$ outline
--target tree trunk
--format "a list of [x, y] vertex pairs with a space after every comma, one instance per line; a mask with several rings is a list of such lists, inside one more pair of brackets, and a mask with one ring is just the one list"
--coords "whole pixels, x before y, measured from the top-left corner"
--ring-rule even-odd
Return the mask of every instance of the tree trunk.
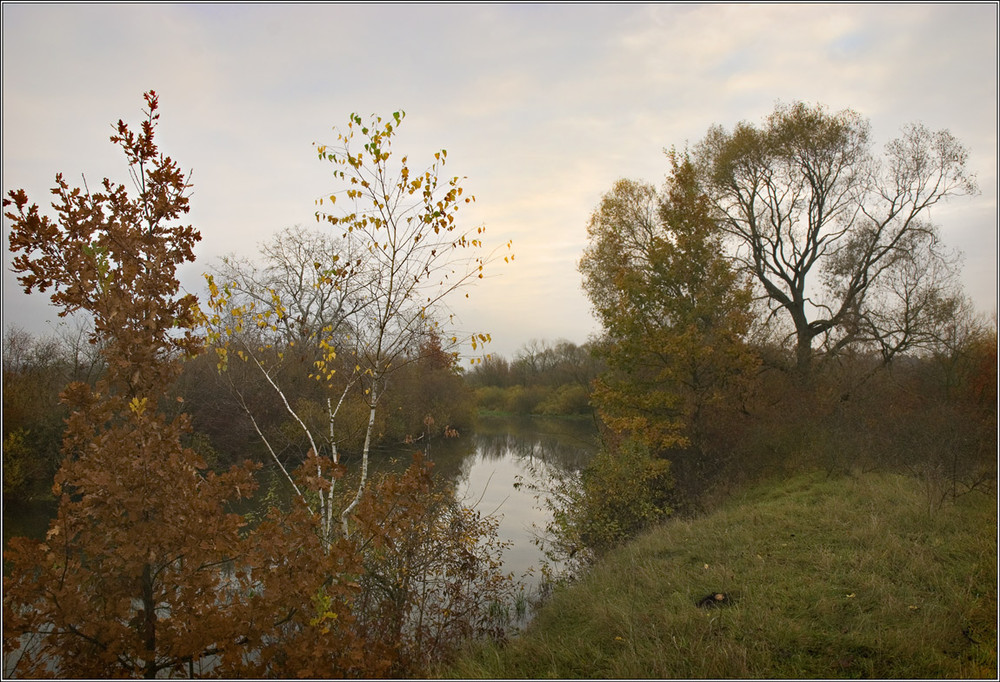
[[144, 565], [141, 581], [143, 612], [142, 626], [145, 652], [144, 657], [144, 677], [148, 679], [155, 678], [157, 673], [156, 658], [156, 623], [155, 600], [153, 592], [153, 581], [151, 567], [148, 563]]
[[807, 333], [800, 332], [797, 334], [796, 357], [796, 370], [800, 375], [805, 376], [809, 374], [811, 366], [812, 354], [811, 342], [813, 338]]
[[355, 509], [363, 494], [366, 483], [371, 440], [376, 413], [376, 406], [377, 398], [373, 388], [372, 395], [372, 401], [370, 405], [369, 419], [362, 454], [362, 466], [361, 477], [357, 493], [348, 507], [342, 512], [341, 517], [343, 532], [345, 538], [349, 536], [349, 529], [348, 522], [350, 513]]

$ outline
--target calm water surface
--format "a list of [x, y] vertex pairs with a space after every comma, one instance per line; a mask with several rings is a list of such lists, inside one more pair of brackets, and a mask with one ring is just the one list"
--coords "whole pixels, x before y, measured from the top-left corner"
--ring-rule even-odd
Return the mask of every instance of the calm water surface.
[[[533, 541], [549, 520], [550, 515], [535, 498], [536, 493], [529, 489], [531, 483], [545, 484], [547, 475], [553, 471], [578, 472], [587, 464], [597, 450], [597, 432], [592, 422], [580, 420], [542, 419], [487, 419], [483, 418], [453, 478], [460, 499], [484, 514], [494, 515], [499, 518], [499, 538], [512, 544], [504, 553], [505, 569], [514, 573], [515, 578], [520, 579], [530, 570], [535, 573], [523, 581], [529, 585], [536, 584], [543, 555]], [[514, 487], [521, 478], [526, 485]]]
[[[505, 569], [521, 580], [529, 570], [533, 573], [523, 580], [529, 587], [536, 584], [542, 556], [533, 539], [537, 531], [543, 529], [550, 517], [526, 485], [517, 489], [514, 484], [522, 477], [525, 484], [544, 483], [545, 474], [554, 470], [578, 473], [596, 452], [597, 432], [591, 420], [543, 418], [481, 417], [474, 432], [464, 434], [457, 439], [432, 443], [429, 454], [435, 465], [435, 475], [445, 477], [454, 483], [459, 498], [482, 513], [498, 517], [500, 539], [512, 543], [504, 553]], [[55, 502], [13, 506], [5, 504], [3, 510], [3, 540], [20, 535], [42, 538], [56, 509]], [[385, 457], [373, 461], [372, 468], [402, 470], [410, 459], [404, 452], [391, 463]], [[344, 464], [353, 469], [350, 458], [345, 457]]]

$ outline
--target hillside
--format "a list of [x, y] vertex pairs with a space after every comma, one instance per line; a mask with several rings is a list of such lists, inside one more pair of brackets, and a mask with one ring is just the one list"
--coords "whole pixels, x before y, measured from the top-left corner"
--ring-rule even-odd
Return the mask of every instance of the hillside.
[[[942, 506], [934, 505], [918, 479], [879, 474], [834, 478], [812, 474], [758, 487], [700, 520], [672, 520], [609, 556], [582, 581], [553, 595], [524, 635], [501, 645], [480, 645], [442, 674], [470, 678], [639, 678], [996, 677], [997, 497], [974, 492]], [[699, 599], [718, 591], [727, 594], [720, 606], [698, 607]]]

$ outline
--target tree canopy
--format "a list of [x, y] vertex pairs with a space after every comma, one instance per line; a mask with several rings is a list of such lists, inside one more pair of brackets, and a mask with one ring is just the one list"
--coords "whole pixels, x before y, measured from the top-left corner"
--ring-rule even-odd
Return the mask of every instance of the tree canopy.
[[714, 125], [695, 150], [700, 183], [713, 203], [713, 217], [730, 236], [739, 269], [752, 275], [776, 313], [781, 312], [791, 324], [798, 369], [808, 369], [817, 340], [824, 352], [835, 353], [847, 347], [877, 348], [885, 358], [929, 342], [934, 327], [953, 313], [958, 301], [951, 273], [952, 257], [943, 247], [937, 229], [930, 221], [930, 209], [946, 198], [977, 192], [974, 176], [967, 169], [968, 150], [946, 130], [934, 132], [919, 124], [907, 126], [899, 137], [888, 143], [881, 158], [873, 153], [868, 121], [849, 109], [832, 115], [824, 107], [797, 103], [779, 106], [759, 127], [742, 121], [731, 132]]
[[690, 429], [704, 407], [718, 398], [722, 390], [751, 365], [742, 340], [749, 327], [750, 293], [721, 251], [722, 234], [711, 214], [711, 205], [698, 186], [694, 165], [687, 156], [671, 153], [672, 172], [662, 193], [647, 184], [622, 179], [602, 200], [588, 227], [589, 244], [580, 262], [585, 288], [606, 333], [604, 353], [610, 370], [597, 380], [594, 396], [606, 421], [614, 428], [640, 434], [658, 447], [688, 444]]

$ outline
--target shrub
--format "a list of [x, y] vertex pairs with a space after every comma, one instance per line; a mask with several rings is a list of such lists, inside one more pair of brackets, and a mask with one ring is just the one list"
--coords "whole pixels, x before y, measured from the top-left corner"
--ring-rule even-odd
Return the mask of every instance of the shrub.
[[539, 413], [539, 406], [548, 396], [549, 391], [544, 386], [524, 386], [519, 385], [506, 389], [507, 395], [506, 406], [508, 411], [517, 414], [535, 414]]
[[589, 413], [591, 409], [589, 392], [584, 387], [577, 384], [564, 384], [558, 388], [554, 394], [550, 396], [538, 406], [538, 410], [541, 414], [550, 415], [576, 415]]
[[635, 440], [626, 440], [620, 446], [606, 447], [597, 453], [579, 477], [568, 474], [555, 474], [545, 490], [540, 486], [532, 486], [552, 513], [552, 521], [547, 525], [545, 535], [537, 540], [551, 565], [543, 567], [543, 572], [550, 579], [556, 578], [551, 569], [558, 565], [558, 580], [574, 578], [595, 559], [670, 515], [673, 510], [668, 502], [674, 485], [669, 461], [652, 453], [647, 445]]
[[600, 451], [584, 472], [581, 481], [583, 495], [579, 519], [582, 543], [600, 553], [617, 545], [672, 513], [667, 499], [673, 486], [669, 461], [653, 455], [645, 444], [630, 440], [623, 443], [618, 452]]
[[505, 410], [506, 406], [506, 393], [504, 389], [497, 386], [483, 386], [475, 389], [475, 397], [477, 405], [481, 409], [500, 412]]

